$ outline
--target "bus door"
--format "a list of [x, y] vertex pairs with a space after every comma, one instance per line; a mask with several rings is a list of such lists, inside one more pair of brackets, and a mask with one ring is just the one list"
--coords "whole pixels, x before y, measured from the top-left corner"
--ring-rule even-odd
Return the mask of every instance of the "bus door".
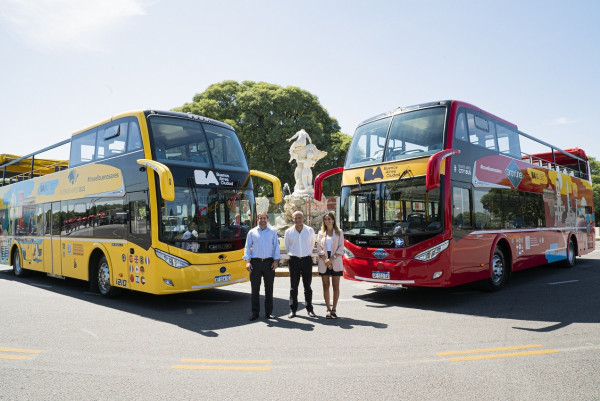
[[42, 215], [43, 222], [42, 226], [43, 232], [39, 233], [42, 235], [42, 242], [41, 257], [43, 264], [43, 271], [47, 273], [52, 273], [52, 248], [51, 233], [52, 219], [51, 204], [47, 203], [43, 204], [42, 208], [43, 217]]
[[52, 266], [51, 273], [55, 275], [62, 275], [62, 263], [61, 240], [60, 234], [61, 232], [61, 213], [60, 202], [53, 202], [51, 206], [52, 219], [51, 224], [50, 236], [51, 242], [51, 254]]

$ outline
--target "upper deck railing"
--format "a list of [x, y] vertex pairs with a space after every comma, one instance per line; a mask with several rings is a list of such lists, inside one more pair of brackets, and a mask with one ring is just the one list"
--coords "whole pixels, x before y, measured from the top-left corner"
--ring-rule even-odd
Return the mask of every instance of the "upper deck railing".
[[60, 146], [70, 143], [71, 139], [68, 139], [21, 157], [9, 155], [0, 155], [0, 168], [2, 172], [2, 178], [0, 181], [0, 186], [8, 185], [15, 182], [27, 180], [32, 178], [49, 174], [68, 168], [68, 160], [35, 159], [37, 155]]

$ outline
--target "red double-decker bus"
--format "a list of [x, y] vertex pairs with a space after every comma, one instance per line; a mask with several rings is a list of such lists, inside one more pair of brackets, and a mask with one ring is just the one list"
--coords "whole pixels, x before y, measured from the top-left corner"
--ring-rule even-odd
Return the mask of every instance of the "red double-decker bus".
[[595, 244], [593, 197], [588, 160], [583, 149], [562, 150], [518, 130], [517, 126], [467, 103], [451, 100], [399, 108], [364, 121], [357, 128], [344, 166], [321, 174], [315, 179], [315, 198], [320, 199], [323, 178], [336, 173], [343, 173], [340, 206], [340, 218], [345, 238], [344, 277], [348, 279], [411, 286], [445, 287], [480, 281], [490, 290], [498, 290], [506, 283], [512, 272], [552, 262], [560, 262], [569, 267], [575, 265], [576, 257], [592, 251]]

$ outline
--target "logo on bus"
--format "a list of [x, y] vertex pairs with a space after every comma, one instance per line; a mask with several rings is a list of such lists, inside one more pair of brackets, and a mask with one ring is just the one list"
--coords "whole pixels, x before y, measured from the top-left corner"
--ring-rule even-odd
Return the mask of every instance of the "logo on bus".
[[72, 170], [68, 175], [68, 179], [72, 186], [73, 185], [74, 185], [77, 180], [77, 179], [79, 175], [76, 170]]
[[505, 170], [505, 173], [513, 186], [516, 189], [522, 180], [523, 178], [523, 174], [518, 166], [514, 160], [512, 160]]
[[385, 249], [380, 248], [378, 249], [372, 253], [377, 259], [383, 259], [390, 255], [384, 250]]
[[209, 250], [213, 251], [218, 250], [224, 250], [231, 249], [232, 245], [233, 244], [214, 244], [208, 246]]
[[206, 172], [203, 170], [195, 170], [194, 172], [195, 180], [196, 184], [201, 185], [209, 185], [213, 184], [215, 185], [219, 185], [219, 183], [213, 171], [210, 171]]
[[381, 247], [390, 247], [392, 246], [394, 242], [391, 240], [369, 240], [368, 243], [369, 246], [374, 247], [378, 246]]
[[368, 181], [373, 180], [377, 178], [382, 179], [384, 178], [381, 168], [382, 167], [377, 167], [376, 169], [370, 168], [365, 169], [363, 180], [364, 182]]

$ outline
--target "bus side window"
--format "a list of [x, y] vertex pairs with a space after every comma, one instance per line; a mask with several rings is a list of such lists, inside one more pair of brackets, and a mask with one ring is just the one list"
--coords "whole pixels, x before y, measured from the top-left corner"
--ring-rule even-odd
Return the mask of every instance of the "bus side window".
[[467, 188], [455, 187], [453, 189], [453, 217], [453, 226], [456, 228], [471, 228], [471, 211], [470, 192]]
[[93, 130], [73, 136], [71, 143], [71, 149], [70, 154], [69, 167], [73, 167], [93, 161], [95, 159], [96, 139], [97, 130], [93, 128]]
[[469, 141], [466, 124], [466, 117], [464, 112], [460, 112], [457, 117], [455, 128], [454, 136], [456, 140], [457, 139], [467, 142], [469, 142]]
[[142, 148], [142, 143], [139, 125], [138, 125], [137, 121], [130, 121], [129, 124], [128, 137], [127, 152], [131, 152]]

